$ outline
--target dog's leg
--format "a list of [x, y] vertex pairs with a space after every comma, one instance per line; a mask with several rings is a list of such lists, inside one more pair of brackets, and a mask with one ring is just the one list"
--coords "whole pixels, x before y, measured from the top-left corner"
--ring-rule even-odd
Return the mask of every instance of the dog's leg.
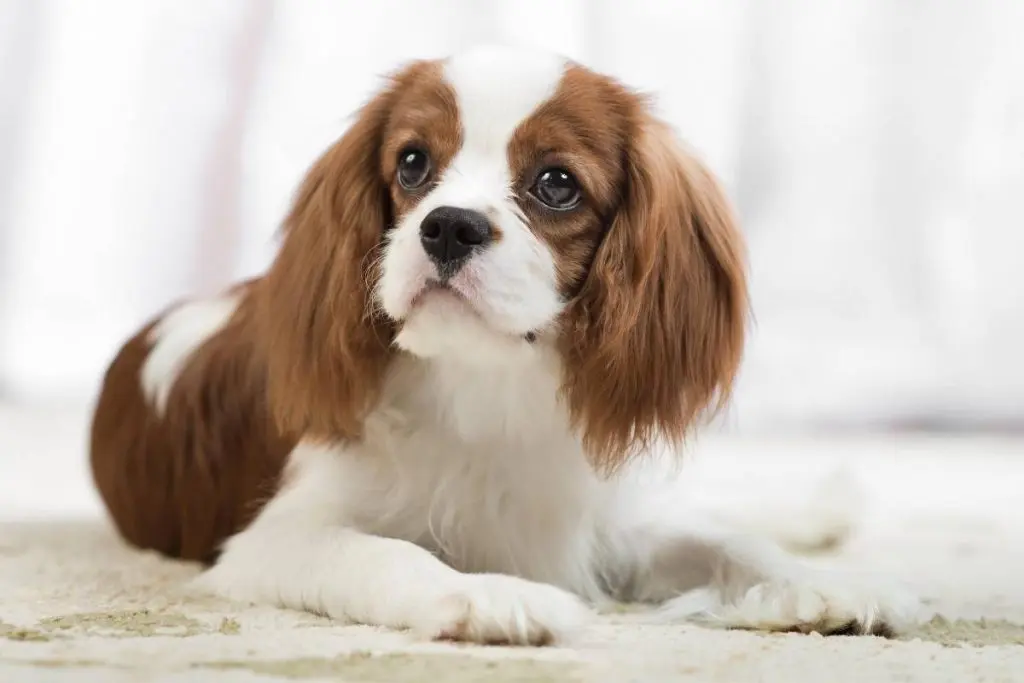
[[805, 565], [770, 542], [733, 533], [701, 523], [684, 529], [653, 527], [635, 529], [621, 538], [632, 561], [627, 583], [627, 597], [641, 601], [665, 603], [660, 615], [673, 619], [686, 619], [731, 628], [776, 631], [818, 632], [824, 634], [867, 634], [888, 635], [900, 629], [912, 616], [918, 602], [903, 590], [889, 585], [881, 585], [860, 574]]
[[544, 644], [563, 638], [590, 613], [576, 597], [558, 588], [505, 575], [487, 574], [472, 575], [456, 571], [423, 548], [407, 541], [370, 535], [345, 525], [341, 497], [346, 489], [344, 465], [338, 453], [300, 445], [301, 453], [293, 454], [287, 485], [267, 504], [253, 524], [229, 540], [217, 564], [198, 579], [198, 587], [236, 600], [301, 609], [359, 623], [414, 631], [433, 638], [463, 640], [483, 643]]

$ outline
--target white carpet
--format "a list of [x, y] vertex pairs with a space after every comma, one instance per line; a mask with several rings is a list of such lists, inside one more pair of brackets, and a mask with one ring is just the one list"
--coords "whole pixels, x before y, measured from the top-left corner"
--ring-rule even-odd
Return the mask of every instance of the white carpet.
[[840, 555], [826, 558], [891, 575], [912, 585], [946, 618], [925, 625], [903, 640], [719, 632], [686, 625], [652, 626], [632, 623], [629, 613], [605, 615], [568, 647], [540, 649], [478, 648], [419, 642], [405, 634], [340, 624], [292, 611], [250, 608], [186, 596], [181, 586], [197, 569], [124, 548], [99, 515], [82, 464], [82, 414], [36, 414], [0, 409], [0, 681], [15, 683], [42, 681], [266, 681], [321, 680], [378, 682], [555, 681], [779, 681], [1024, 681], [1024, 442], [983, 438], [935, 439], [925, 438], [706, 440], [690, 467], [688, 493], [749, 522], [772, 526], [788, 507], [812, 507], [824, 519], [843, 521], [836, 508], [854, 509], [857, 526]]

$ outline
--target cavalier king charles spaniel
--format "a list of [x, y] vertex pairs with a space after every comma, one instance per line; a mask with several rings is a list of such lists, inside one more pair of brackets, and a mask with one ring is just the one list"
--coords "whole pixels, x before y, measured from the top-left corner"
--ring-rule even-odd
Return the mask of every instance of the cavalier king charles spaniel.
[[877, 634], [891, 632], [909, 611], [902, 592], [871, 585], [851, 573], [808, 566], [767, 541], [720, 528], [680, 505], [657, 465], [670, 464], [693, 426], [725, 403], [741, 360], [748, 303], [743, 241], [718, 183], [639, 95], [610, 78], [557, 56], [519, 48], [482, 46], [443, 60], [414, 62], [402, 69], [361, 109], [351, 127], [310, 167], [285, 222], [281, 249], [266, 274], [210, 298], [183, 302], [168, 309], [124, 345], [106, 373], [91, 429], [91, 461], [96, 485], [121, 535], [138, 547], [209, 564], [197, 581], [202, 588], [231, 599], [308, 610], [342, 620], [412, 631], [427, 637], [488, 643], [541, 644], [561, 640], [609, 600], [663, 604], [653, 614], [736, 628]]

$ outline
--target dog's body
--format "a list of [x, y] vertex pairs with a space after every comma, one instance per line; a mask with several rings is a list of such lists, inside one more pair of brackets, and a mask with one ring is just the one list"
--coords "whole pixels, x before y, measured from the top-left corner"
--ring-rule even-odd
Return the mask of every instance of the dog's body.
[[281, 253], [268, 274], [215, 298], [174, 306], [126, 345], [107, 374], [93, 423], [92, 458], [97, 484], [122, 534], [135, 545], [213, 563], [201, 583], [229, 597], [311, 610], [338, 618], [481, 642], [543, 643], [564, 635], [605, 598], [669, 604], [668, 613], [702, 616], [737, 627], [881, 633], [900, 619], [900, 604], [836, 574], [805, 568], [770, 544], [724, 532], [684, 510], [655, 476], [673, 468], [669, 449], [708, 406], [725, 397], [740, 357], [745, 301], [741, 248], [723, 199], [700, 164], [682, 153], [638, 98], [608, 79], [548, 55], [487, 48], [407, 69], [365, 109], [351, 131], [315, 165], [295, 203]]

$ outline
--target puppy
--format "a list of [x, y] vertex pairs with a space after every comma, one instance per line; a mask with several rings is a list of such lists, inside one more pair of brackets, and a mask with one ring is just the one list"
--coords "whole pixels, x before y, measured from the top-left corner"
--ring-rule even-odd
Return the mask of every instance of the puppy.
[[902, 603], [845, 576], [803, 566], [770, 543], [741, 537], [684, 512], [655, 476], [699, 420], [724, 405], [741, 359], [747, 303], [742, 240], [724, 195], [707, 169], [684, 149], [642, 97], [611, 79], [556, 56], [518, 48], [481, 47], [442, 60], [416, 62], [397, 72], [307, 173], [285, 224], [281, 250], [266, 275], [213, 297], [171, 307], [125, 344], [106, 374], [94, 417], [90, 449], [95, 482], [120, 533], [133, 545], [212, 564], [199, 583], [232, 599], [309, 610], [341, 620], [414, 631], [429, 637], [488, 643], [545, 644], [565, 637], [606, 599], [665, 603], [665, 613], [740, 628], [884, 634], [902, 617]]

